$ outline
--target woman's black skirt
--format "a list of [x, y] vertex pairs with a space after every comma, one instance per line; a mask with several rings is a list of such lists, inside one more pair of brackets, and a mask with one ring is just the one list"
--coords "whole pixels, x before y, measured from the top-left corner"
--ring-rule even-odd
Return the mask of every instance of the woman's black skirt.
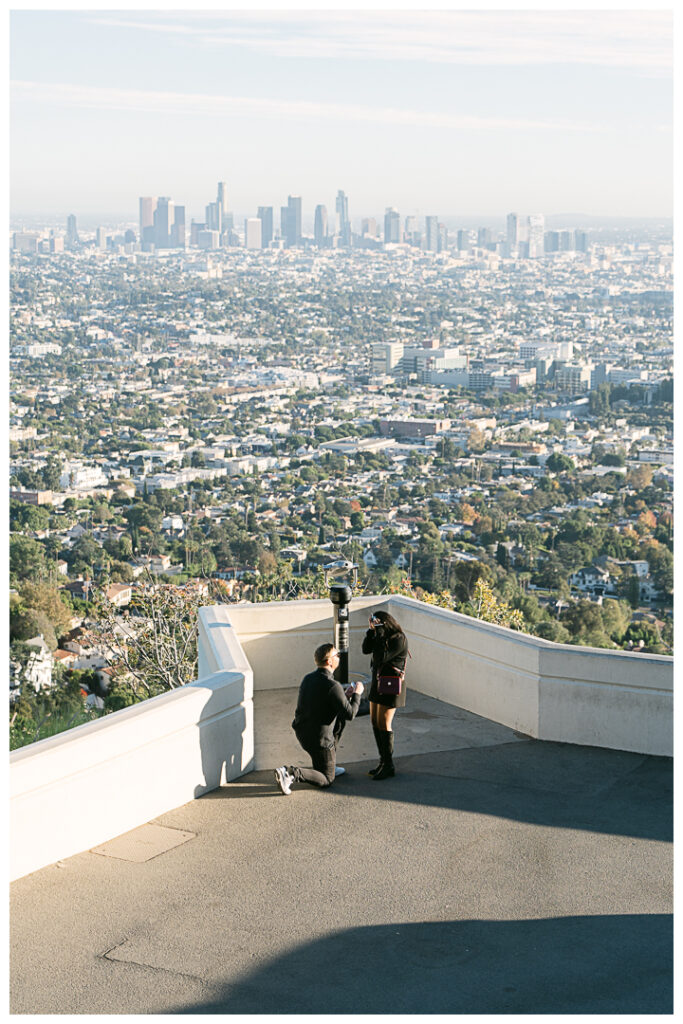
[[397, 695], [389, 694], [382, 694], [378, 693], [377, 684], [377, 679], [373, 672], [373, 677], [368, 697], [369, 701], [373, 702], [385, 707], [392, 708], [404, 707], [406, 703], [406, 683], [404, 678], [401, 687], [401, 693]]

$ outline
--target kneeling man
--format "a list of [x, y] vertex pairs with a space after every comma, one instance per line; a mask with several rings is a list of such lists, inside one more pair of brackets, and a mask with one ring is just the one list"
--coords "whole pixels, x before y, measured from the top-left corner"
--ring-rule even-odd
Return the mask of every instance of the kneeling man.
[[293, 782], [304, 782], [321, 788], [330, 786], [336, 775], [343, 774], [344, 769], [336, 767], [336, 748], [346, 721], [352, 720], [357, 714], [364, 685], [359, 682], [348, 688], [346, 694], [340, 683], [334, 679], [333, 673], [339, 663], [339, 655], [333, 644], [327, 643], [318, 647], [313, 654], [317, 670], [306, 675], [300, 686], [295, 716], [292, 725], [300, 745], [311, 756], [312, 768], [282, 767], [275, 769], [275, 779], [282, 793], [290, 796]]

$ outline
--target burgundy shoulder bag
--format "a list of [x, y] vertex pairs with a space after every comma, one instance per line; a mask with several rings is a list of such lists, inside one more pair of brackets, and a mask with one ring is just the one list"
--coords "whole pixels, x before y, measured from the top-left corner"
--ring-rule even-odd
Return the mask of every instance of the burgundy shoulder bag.
[[400, 695], [403, 680], [406, 672], [394, 669], [392, 674], [388, 674], [378, 675], [377, 680], [377, 692], [381, 695]]

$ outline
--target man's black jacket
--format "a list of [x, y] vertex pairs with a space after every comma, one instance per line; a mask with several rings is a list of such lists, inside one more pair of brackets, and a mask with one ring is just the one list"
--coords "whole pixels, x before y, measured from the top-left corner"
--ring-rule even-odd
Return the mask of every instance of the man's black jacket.
[[352, 720], [357, 714], [361, 698], [360, 693], [354, 693], [349, 701], [346, 697], [341, 684], [335, 680], [331, 671], [323, 668], [319, 668], [305, 676], [301, 683], [295, 715], [292, 726], [300, 740], [329, 749], [333, 747], [335, 731], [338, 735], [345, 720]]

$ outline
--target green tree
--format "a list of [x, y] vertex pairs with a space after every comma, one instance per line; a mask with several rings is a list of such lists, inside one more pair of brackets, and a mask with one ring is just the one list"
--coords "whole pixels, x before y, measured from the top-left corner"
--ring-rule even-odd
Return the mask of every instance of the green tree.
[[10, 528], [18, 530], [42, 531], [48, 528], [50, 519], [50, 513], [45, 507], [29, 505], [15, 501], [10, 501]]
[[563, 644], [568, 644], [571, 640], [571, 632], [559, 622], [554, 620], [545, 620], [537, 623], [534, 627], [534, 634], [544, 639]]
[[131, 581], [132, 575], [131, 567], [129, 563], [119, 560], [113, 560], [109, 566], [108, 577], [111, 583], [127, 583]]
[[207, 576], [216, 571], [217, 567], [217, 561], [211, 549], [207, 545], [202, 544], [193, 555], [191, 560], [186, 566], [186, 570], [190, 576], [195, 576], [200, 577]]
[[631, 614], [630, 607], [624, 602], [611, 599], [606, 599], [603, 603], [601, 612], [604, 630], [615, 642], [620, 642], [629, 625]]
[[669, 548], [655, 541], [651, 541], [643, 546], [642, 557], [648, 561], [650, 572], [656, 586], [665, 597], [671, 597], [673, 590], [673, 555]]
[[473, 596], [476, 584], [481, 578], [490, 583], [492, 578], [491, 570], [481, 561], [457, 561], [452, 569], [451, 575], [453, 596], [456, 603], [463, 604], [471, 600]]
[[611, 647], [615, 646], [604, 629], [601, 607], [585, 599], [569, 605], [562, 618], [563, 625], [567, 627], [572, 635], [571, 643], [595, 647]]
[[533, 576], [533, 582], [538, 586], [552, 590], [560, 590], [564, 587], [568, 590], [566, 569], [556, 554], [551, 554], [543, 560], [541, 564]]
[[574, 462], [571, 457], [561, 453], [553, 452], [546, 461], [546, 468], [552, 472], [559, 473], [568, 472], [574, 469]]
[[107, 504], [103, 503], [99, 503], [93, 507], [92, 516], [94, 522], [101, 523], [110, 522], [113, 518], [113, 514]]
[[511, 564], [509, 550], [503, 543], [499, 542], [496, 551], [496, 561], [501, 565], [503, 569], [508, 570]]
[[76, 726], [100, 717], [101, 713], [94, 709], [89, 709], [85, 707], [78, 677], [74, 672], [61, 686], [53, 670], [53, 685], [50, 690], [37, 693], [30, 687], [22, 686], [19, 700], [10, 707], [10, 750], [60, 733]]
[[104, 550], [94, 539], [91, 533], [85, 533], [76, 540], [71, 548], [65, 552], [65, 558], [69, 565], [71, 571], [77, 573], [92, 573], [95, 566], [101, 564], [105, 554]]
[[45, 465], [42, 469], [42, 475], [44, 487], [49, 490], [55, 491], [59, 490], [59, 483], [62, 471], [62, 463], [55, 455], [49, 455]]
[[26, 580], [19, 585], [19, 595], [20, 607], [44, 613], [47, 617], [58, 637], [70, 629], [72, 613], [56, 587], [37, 581]]
[[163, 512], [157, 507], [145, 503], [139, 502], [124, 510], [123, 514], [128, 524], [134, 550], [143, 546], [141, 545], [152, 543], [154, 539], [158, 537], [161, 527], [161, 522], [163, 518]]
[[609, 383], [602, 383], [589, 394], [589, 406], [591, 414], [599, 417], [604, 416], [610, 411], [610, 399], [612, 387]]
[[482, 620], [515, 629], [522, 630], [524, 623], [523, 614], [517, 609], [513, 609], [505, 602], [497, 598], [488, 582], [480, 577], [474, 585], [471, 600], [461, 610]]
[[641, 647], [641, 641], [643, 647], [649, 650], [661, 644], [661, 638], [659, 632], [656, 626], [645, 621], [638, 621], [630, 624], [623, 637], [623, 642], [624, 646], [631, 644], [636, 647]]
[[51, 652], [57, 648], [57, 640], [53, 626], [45, 612], [34, 609], [28, 608], [16, 612], [12, 618], [11, 629], [11, 635], [14, 639], [22, 641], [29, 640], [41, 635]]
[[624, 449], [620, 449], [615, 452], [605, 452], [600, 459], [601, 465], [623, 467], [626, 463], [626, 455]]
[[44, 548], [39, 542], [19, 534], [11, 534], [10, 539], [10, 574], [17, 579], [39, 579], [45, 575], [45, 561]]
[[635, 572], [622, 577], [617, 588], [619, 595], [625, 599], [633, 610], [639, 606], [640, 600], [640, 582]]

